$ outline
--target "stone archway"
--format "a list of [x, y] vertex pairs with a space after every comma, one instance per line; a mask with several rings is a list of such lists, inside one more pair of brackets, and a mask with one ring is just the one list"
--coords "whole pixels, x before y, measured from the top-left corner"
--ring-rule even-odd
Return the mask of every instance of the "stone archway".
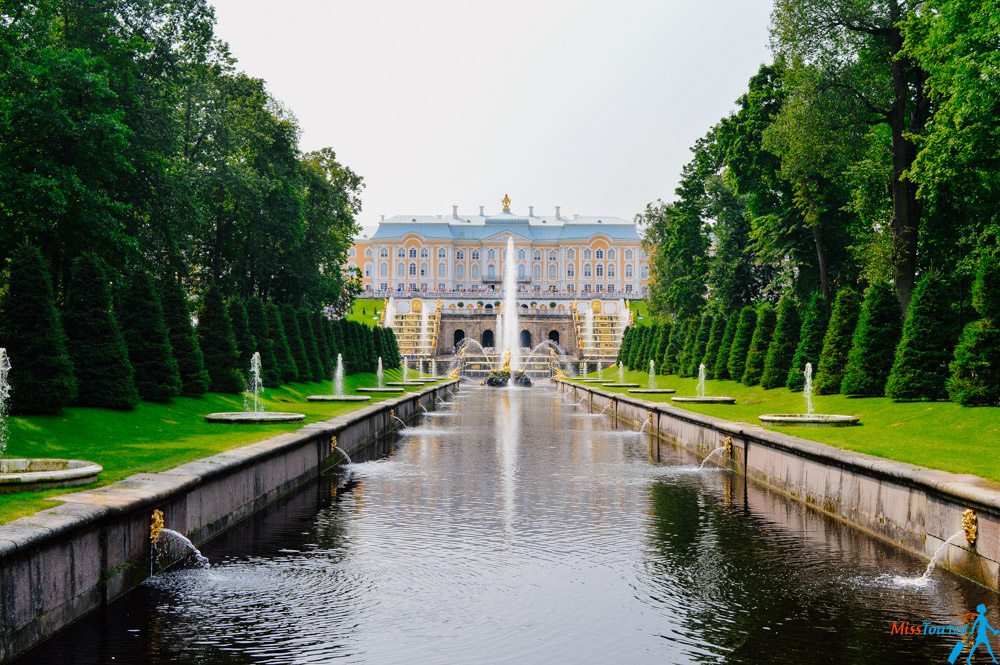
[[529, 330], [525, 329], [520, 332], [520, 346], [523, 347], [532, 348], [532, 336]]
[[463, 329], [456, 329], [453, 336], [453, 344], [456, 348], [465, 338], [465, 333]]
[[548, 336], [548, 340], [549, 340], [556, 344], [560, 344], [560, 335], [558, 330], [553, 329], [549, 331]]
[[483, 331], [481, 341], [481, 345], [485, 348], [490, 348], [495, 346], [495, 339], [494, 330], [488, 329]]

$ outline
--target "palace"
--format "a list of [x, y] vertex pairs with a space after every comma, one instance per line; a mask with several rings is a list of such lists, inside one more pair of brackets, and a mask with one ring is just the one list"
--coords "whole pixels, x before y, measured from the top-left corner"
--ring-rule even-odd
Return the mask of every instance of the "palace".
[[400, 215], [384, 218], [371, 236], [359, 238], [349, 252], [349, 265], [360, 268], [366, 293], [377, 295], [453, 294], [457, 292], [488, 292], [501, 290], [507, 238], [513, 237], [517, 255], [518, 287], [520, 292], [585, 297], [636, 298], [645, 296], [648, 282], [648, 258], [634, 222], [617, 217], [563, 216], [557, 206], [553, 216], [538, 216], [530, 205], [526, 216], [511, 213], [507, 196], [501, 213], [488, 216], [481, 205], [478, 215], [460, 214], [456, 205], [450, 215], [422, 216]]

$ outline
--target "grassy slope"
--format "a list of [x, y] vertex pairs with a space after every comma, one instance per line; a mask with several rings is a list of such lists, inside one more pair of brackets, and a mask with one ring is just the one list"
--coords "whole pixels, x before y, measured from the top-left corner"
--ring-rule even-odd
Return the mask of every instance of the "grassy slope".
[[648, 310], [648, 302], [645, 300], [633, 300], [629, 302], [629, 309], [633, 311], [634, 324], [640, 324], [647, 325], [651, 323]]
[[[959, 473], [969, 473], [1000, 482], [1000, 408], [968, 408], [949, 402], [894, 402], [887, 398], [851, 398], [839, 395], [814, 396], [814, 405], [816, 413], [833, 413], [855, 415], [861, 418], [862, 426], [843, 428], [785, 427], [772, 429], [839, 447], [912, 464]], [[793, 393], [783, 388], [764, 390], [758, 386], [748, 387], [732, 381], [707, 381], [705, 394], [733, 396], [739, 402], [735, 405], [682, 405], [687, 410], [737, 421], [758, 424], [757, 416], [768, 413], [803, 413], [805, 409], [802, 393]], [[657, 386], [677, 389], [677, 395], [695, 395], [697, 380], [668, 376], [657, 376]], [[643, 373], [626, 371], [626, 380], [646, 386], [648, 377]], [[669, 403], [670, 395], [640, 395], [643, 400]], [[610, 369], [605, 371], [605, 378], [614, 378]], [[621, 390], [603, 388], [610, 391], [626, 392]]]
[[[135, 411], [125, 412], [85, 408], [69, 408], [60, 416], [11, 418], [8, 457], [45, 457], [83, 459], [100, 463], [105, 469], [93, 487], [117, 481], [135, 473], [160, 471], [229, 449], [267, 439], [280, 433], [296, 430], [304, 424], [330, 418], [362, 407], [370, 403], [312, 403], [305, 401], [308, 395], [330, 393], [328, 383], [295, 383], [265, 392], [266, 408], [272, 411], [292, 411], [306, 414], [305, 422], [268, 425], [231, 425], [207, 423], [202, 417], [209, 412], [243, 410], [242, 396], [210, 393], [202, 398], [178, 398], [168, 404], [141, 403]], [[58, 504], [46, 498], [75, 490], [56, 489], [39, 492], [28, 492], [0, 495], [0, 524]], [[350, 394], [356, 386], [376, 385], [373, 374], [357, 374], [345, 377], [345, 390]], [[372, 394], [372, 403], [398, 396]], [[387, 380], [399, 379], [400, 370], [388, 370]]]
[[346, 319], [373, 326], [380, 322], [381, 311], [385, 302], [380, 299], [358, 298], [353, 301], [350, 310], [346, 313]]

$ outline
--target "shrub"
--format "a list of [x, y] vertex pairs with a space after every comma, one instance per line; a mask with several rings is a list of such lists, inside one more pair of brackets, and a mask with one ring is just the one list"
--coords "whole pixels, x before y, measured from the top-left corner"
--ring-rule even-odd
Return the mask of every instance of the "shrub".
[[133, 274], [122, 296], [121, 309], [121, 322], [131, 361], [135, 371], [135, 383], [141, 398], [149, 401], [164, 402], [180, 393], [180, 377], [178, 364], [173, 354], [161, 304], [153, 283], [147, 272], [141, 270]]
[[727, 361], [727, 370], [730, 377], [738, 382], [742, 378], [746, 367], [746, 363], [757, 322], [757, 313], [754, 308], [747, 306], [741, 310]]
[[665, 374], [678, 374], [678, 358], [683, 348], [687, 331], [691, 323], [691, 319], [686, 319], [676, 322], [673, 326], [666, 351], [662, 360]]
[[634, 333], [634, 329], [632, 326], [628, 326], [623, 332], [622, 342], [615, 360], [616, 363], [623, 362], [628, 357]]
[[899, 302], [892, 287], [884, 281], [876, 281], [866, 290], [859, 319], [852, 338], [852, 345], [841, 386], [841, 392], [848, 395], [867, 396], [884, 396], [887, 379], [892, 367], [895, 348], [899, 344], [902, 325]]
[[679, 350], [677, 361], [677, 374], [680, 376], [691, 376], [690, 369], [691, 360], [695, 352], [694, 349], [698, 333], [699, 321], [698, 317], [691, 317], [686, 328], [684, 338]]
[[629, 369], [634, 370], [637, 365], [639, 356], [641, 352], [644, 340], [645, 326], [635, 327], [634, 338], [630, 345], [628, 355], [624, 361], [624, 365]]
[[799, 342], [800, 328], [800, 320], [797, 305], [792, 297], [786, 296], [779, 301], [774, 335], [768, 348], [761, 381], [762, 387], [766, 389], [776, 388], [786, 383], [794, 355]]
[[68, 348], [75, 370], [75, 377], [81, 388], [76, 401], [78, 405], [127, 410], [135, 408], [140, 398], [135, 385], [133, 368], [129, 360], [125, 341], [118, 323], [112, 311], [112, 301], [108, 278], [98, 259], [90, 253], [78, 257], [74, 262], [67, 290], [64, 321]]
[[258, 351], [256, 340], [251, 332], [246, 308], [241, 298], [233, 297], [227, 302], [227, 314], [231, 323], [240, 359], [240, 367], [248, 372], [253, 354]]
[[275, 352], [275, 345], [268, 324], [268, 319], [265, 305], [259, 297], [253, 296], [246, 301], [246, 308], [249, 331], [256, 342], [256, 350], [261, 355], [262, 375], [262, 381], [266, 387], [278, 387], [281, 383], [281, 367]]
[[731, 378], [728, 367], [729, 358], [733, 340], [738, 326], [739, 316], [736, 312], [732, 312], [726, 318], [725, 328], [723, 334], [715, 360], [714, 367], [712, 371], [712, 378], [719, 380], [727, 379]]
[[820, 293], [816, 292], [811, 295], [802, 320], [798, 344], [789, 369], [786, 381], [786, 387], [792, 391], [801, 391], [804, 387], [804, 371], [807, 363], [811, 363], [814, 368], [818, 368], [819, 360], [822, 350], [824, 337], [829, 321], [829, 311], [826, 300]]
[[176, 279], [166, 278], [160, 285], [161, 301], [173, 355], [178, 365], [180, 380], [180, 394], [187, 396], [199, 396], [208, 390], [210, 381], [204, 365], [204, 357], [195, 332], [183, 287]]
[[672, 325], [668, 322], [660, 325], [660, 330], [656, 348], [654, 352], [653, 358], [656, 364], [656, 370], [657, 374], [665, 374], [665, 370], [663, 357], [669, 344], [670, 335], [672, 330]]
[[312, 366], [308, 358], [296, 310], [291, 305], [287, 304], [282, 307], [282, 318], [288, 343], [297, 369], [297, 373], [294, 380], [299, 381], [310, 381], [312, 374]]
[[741, 378], [741, 382], [746, 385], [757, 385], [760, 381], [763, 371], [768, 350], [773, 336], [776, 323], [776, 316], [773, 306], [769, 303], [763, 303], [759, 308], [757, 314], [757, 321], [747, 355], [744, 372]]
[[824, 336], [823, 345], [814, 382], [814, 394], [833, 394], [839, 392], [852, 340], [853, 332], [858, 320], [859, 304], [857, 293], [848, 286], [838, 293], [833, 306], [828, 326]]
[[973, 305], [982, 318], [966, 326], [954, 351], [954, 359], [949, 367], [951, 374], [947, 383], [948, 392], [952, 399], [964, 405], [1000, 405], [1000, 286], [997, 282], [1000, 266], [994, 257], [985, 257], [980, 264], [973, 288]]
[[299, 370], [291, 351], [281, 312], [276, 304], [269, 301], [265, 306], [268, 322], [268, 332], [274, 347], [275, 355], [280, 371], [280, 376], [283, 383], [296, 380]]
[[390, 349], [391, 359], [388, 368], [399, 368], [401, 365], [401, 357], [398, 345], [398, 341], [392, 329], [386, 327], [384, 334], [386, 334]]
[[322, 313], [316, 312], [311, 315], [311, 321], [316, 340], [317, 346], [319, 350], [319, 358], [322, 365], [322, 369], [325, 377], [332, 377], [335, 367], [335, 356], [330, 355], [332, 350], [328, 336], [328, 330], [325, 324], [328, 320]]
[[309, 378], [313, 381], [322, 381], [326, 376], [316, 336], [312, 323], [312, 318], [308, 310], [304, 308], [300, 308], [296, 313], [304, 347], [309, 365]]
[[886, 396], [896, 399], [944, 399], [947, 395], [948, 363], [952, 356], [957, 331], [951, 317], [948, 289], [940, 276], [934, 273], [928, 273], [919, 280], [911, 297], [908, 314], [903, 326], [902, 338], [895, 351], [893, 364], [886, 386]]
[[197, 331], [206, 366], [210, 379], [210, 390], [214, 392], [227, 393], [241, 393], [245, 387], [244, 377], [241, 371], [240, 359], [232, 329], [221, 294], [217, 288], [213, 286], [206, 291], [199, 315]]
[[701, 317], [694, 340], [692, 350], [689, 358], [687, 372], [688, 376], [697, 376], [699, 372], [699, 366], [702, 362], [706, 351], [713, 323], [713, 316], [706, 314]]
[[715, 363], [721, 344], [724, 331], [727, 323], [724, 317], [720, 316], [714, 316], [705, 350], [700, 361], [705, 367], [706, 378], [714, 378], [714, 371]]

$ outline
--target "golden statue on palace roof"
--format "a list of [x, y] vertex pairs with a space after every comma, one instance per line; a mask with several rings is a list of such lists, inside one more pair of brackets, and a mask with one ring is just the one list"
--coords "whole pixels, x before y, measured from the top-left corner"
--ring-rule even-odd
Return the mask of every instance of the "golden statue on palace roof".
[[501, 202], [503, 206], [503, 212], [507, 213], [511, 212], [510, 208], [511, 200], [509, 195], [505, 194]]

